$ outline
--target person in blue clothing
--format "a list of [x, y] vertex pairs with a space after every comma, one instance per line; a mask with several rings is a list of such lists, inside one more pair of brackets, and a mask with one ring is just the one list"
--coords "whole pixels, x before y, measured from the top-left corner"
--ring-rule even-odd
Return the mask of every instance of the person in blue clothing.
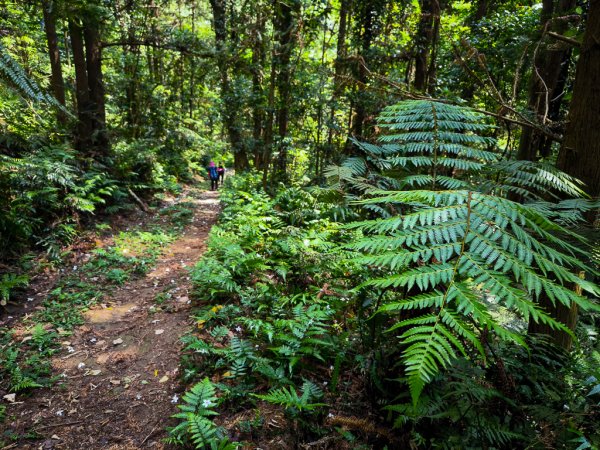
[[217, 189], [218, 189], [218, 185], [219, 175], [218, 170], [214, 162], [212, 161], [211, 161], [208, 168], [208, 176], [211, 182], [211, 190], [213, 191]]

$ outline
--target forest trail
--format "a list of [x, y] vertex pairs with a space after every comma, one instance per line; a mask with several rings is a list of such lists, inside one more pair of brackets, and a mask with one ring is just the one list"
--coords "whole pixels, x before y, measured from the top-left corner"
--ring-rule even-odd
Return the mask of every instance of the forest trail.
[[[164, 249], [154, 268], [143, 277], [125, 284], [114, 291], [111, 297], [85, 313], [86, 324], [79, 327], [62, 343], [63, 350], [53, 358], [52, 364], [56, 374], [63, 374], [66, 386], [39, 390], [11, 410], [18, 433], [36, 432], [36, 441], [19, 442], [7, 448], [32, 449], [127, 449], [166, 448], [162, 442], [169, 417], [176, 412], [176, 403], [183, 389], [178, 374], [181, 347], [180, 338], [189, 328], [190, 291], [191, 285], [188, 268], [200, 258], [205, 250], [207, 236], [216, 219], [219, 207], [217, 193], [204, 192], [191, 201], [195, 204], [193, 218], [176, 240]], [[172, 297], [165, 308], [156, 310], [155, 296], [171, 288]]]

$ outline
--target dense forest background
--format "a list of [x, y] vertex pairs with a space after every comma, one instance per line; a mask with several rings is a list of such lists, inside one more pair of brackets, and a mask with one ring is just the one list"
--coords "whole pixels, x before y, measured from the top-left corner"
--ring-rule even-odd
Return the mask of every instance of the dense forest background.
[[[26, 285], [33, 251], [55, 261], [95, 217], [147, 206], [155, 192], [174, 192], [204, 176], [208, 161], [222, 161], [237, 174], [223, 196], [222, 224], [213, 234], [207, 261], [195, 268], [195, 281], [218, 286], [197, 296], [211, 305], [234, 303], [199, 316], [214, 341], [223, 343], [223, 328], [238, 320], [253, 338], [232, 340], [229, 354], [189, 336], [186, 383], [210, 375], [206, 363], [225, 368], [236, 386], [220, 386], [219, 401], [208, 378], [196, 386], [195, 404], [171, 435], [172, 443], [231, 446], [198, 404], [223, 402], [231, 410], [238, 399], [283, 405], [298, 445], [339, 433], [350, 448], [466, 447], [475, 448], [598, 448], [600, 356], [598, 352], [597, 221], [600, 176], [600, 1], [546, 0], [540, 3], [519, 1], [251, 0], [33, 0], [0, 2], [0, 297], [3, 307]], [[337, 419], [344, 403], [348, 410], [369, 411], [369, 419]], [[335, 415], [322, 407], [341, 394]], [[244, 346], [253, 339], [263, 356]], [[329, 445], [345, 449], [336, 437]]]

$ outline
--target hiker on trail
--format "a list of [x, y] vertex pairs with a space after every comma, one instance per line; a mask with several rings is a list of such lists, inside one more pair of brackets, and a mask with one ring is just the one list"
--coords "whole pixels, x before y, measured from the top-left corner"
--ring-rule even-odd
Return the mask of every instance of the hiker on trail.
[[213, 161], [211, 161], [208, 168], [208, 177], [210, 178], [211, 184], [211, 191], [217, 190], [218, 189], [218, 185], [219, 175], [218, 170]]
[[218, 171], [218, 175], [221, 185], [222, 186], [224, 182], [224, 177], [225, 169], [222, 162], [219, 162], [219, 165], [217, 171]]

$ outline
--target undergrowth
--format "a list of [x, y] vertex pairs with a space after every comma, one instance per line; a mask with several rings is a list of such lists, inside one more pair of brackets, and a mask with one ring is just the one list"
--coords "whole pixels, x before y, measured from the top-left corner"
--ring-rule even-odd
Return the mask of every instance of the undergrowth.
[[[594, 426], [600, 415], [598, 359], [596, 284], [579, 276], [581, 271], [594, 275], [586, 242], [570, 229], [590, 204], [576, 181], [543, 163], [505, 162], [482, 118], [468, 109], [425, 101], [404, 103], [385, 110], [379, 123], [386, 130], [378, 144], [356, 143], [363, 154], [327, 170], [330, 182], [325, 188], [281, 187], [273, 199], [261, 191], [259, 179], [250, 175], [227, 181], [219, 225], [213, 228], [205, 257], [192, 271], [198, 309], [194, 312], [195, 330], [184, 338], [183, 377], [191, 386], [200, 378], [211, 380], [218, 399], [218, 412], [228, 417], [224, 435], [261, 446], [283, 441], [291, 447], [331, 441], [336, 448], [569, 448], [594, 448], [600, 439]], [[546, 337], [526, 334], [529, 322], [540, 322], [577, 340], [572, 352], [562, 352]], [[555, 320], [542, 305], [544, 298], [555, 304], [580, 306], [580, 322], [574, 332]], [[190, 442], [173, 430], [172, 439]], [[286, 425], [279, 428], [267, 424], [284, 420]]]

